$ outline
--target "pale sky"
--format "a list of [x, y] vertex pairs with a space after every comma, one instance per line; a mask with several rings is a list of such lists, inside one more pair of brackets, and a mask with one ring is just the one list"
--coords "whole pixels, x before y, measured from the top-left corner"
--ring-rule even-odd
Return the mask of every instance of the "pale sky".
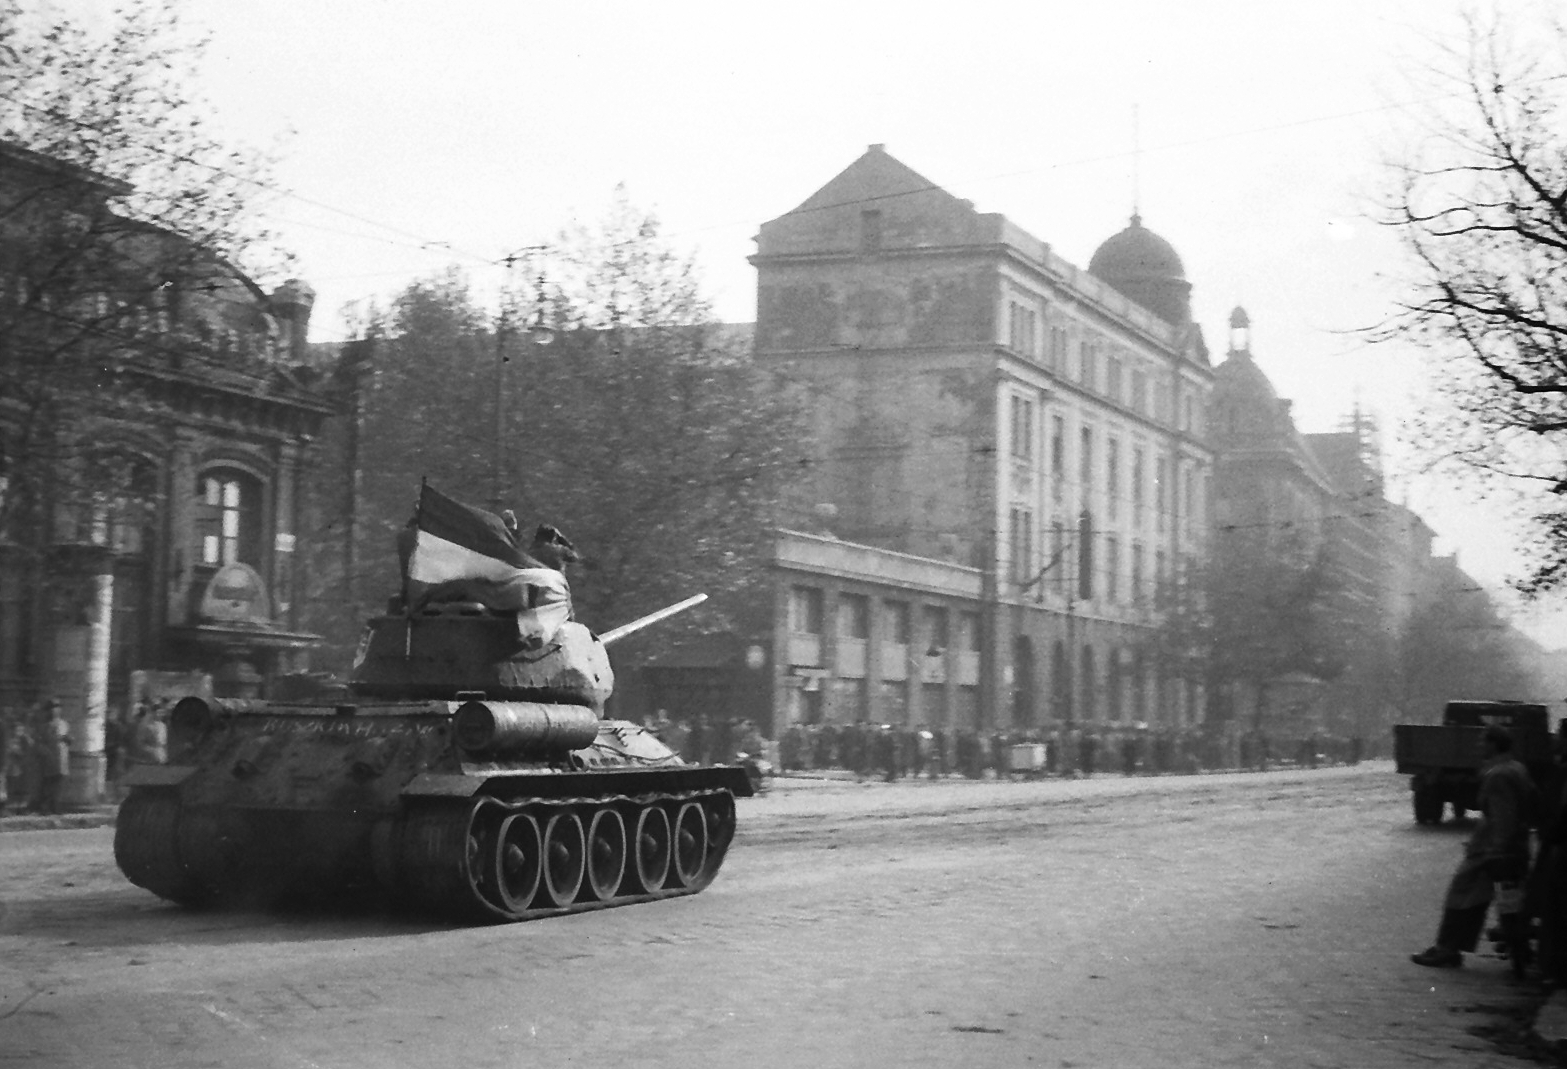
[[[1409, 499], [1473, 575], [1494, 587], [1519, 569], [1499, 507], [1444, 488], [1452, 480], [1414, 477], [1399, 428], [1420, 389], [1420, 363], [1408, 351], [1369, 346], [1354, 333], [1384, 317], [1402, 262], [1394, 235], [1369, 221], [1387, 157], [1415, 135], [1407, 70], [1431, 55], [1431, 41], [1460, 42], [1457, 0], [1321, 0], [1297, 5], [1238, 0], [1132, 0], [936, 3], [532, 2], [525, 0], [268, 0], [264, 4], [208, 1], [186, 5], [190, 21], [214, 35], [202, 88], [231, 139], [280, 152], [279, 181], [292, 195], [272, 199], [267, 210], [318, 296], [312, 339], [342, 336], [342, 305], [393, 293], [409, 280], [457, 263], [484, 293], [499, 283], [508, 251], [548, 241], [569, 223], [601, 218], [620, 182], [634, 204], [655, 211], [673, 245], [695, 254], [720, 319], [755, 320], [755, 273], [747, 262], [759, 224], [792, 209], [874, 143], [981, 211], [1002, 213], [1081, 267], [1134, 209], [1181, 254], [1208, 344], [1222, 360], [1230, 308], [1243, 303], [1252, 318], [1253, 351], [1306, 432], [1332, 430], [1356, 403], [1380, 417], [1393, 497]], [[1567, 597], [1518, 621], [1548, 645], [1567, 647]], [[1505, 11], [1543, 10], [1537, 0], [1500, 0]], [[101, 0], [58, 0], [71, 10], [107, 10]]]

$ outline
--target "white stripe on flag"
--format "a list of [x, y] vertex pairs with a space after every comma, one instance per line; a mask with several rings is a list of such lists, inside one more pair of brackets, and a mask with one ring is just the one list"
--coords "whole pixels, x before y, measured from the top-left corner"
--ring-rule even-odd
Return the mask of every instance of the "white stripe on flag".
[[453, 580], [478, 578], [499, 582], [507, 581], [517, 576], [523, 570], [510, 563], [478, 552], [420, 529], [409, 561], [408, 574], [409, 580], [432, 585]]

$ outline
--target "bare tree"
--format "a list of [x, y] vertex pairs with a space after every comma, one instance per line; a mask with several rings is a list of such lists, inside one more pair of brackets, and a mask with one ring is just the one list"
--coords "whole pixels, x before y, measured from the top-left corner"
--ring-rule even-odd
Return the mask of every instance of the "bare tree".
[[[1430, 70], [1438, 91], [1420, 141], [1394, 166], [1397, 181], [1385, 221], [1400, 230], [1412, 262], [1400, 313], [1376, 334], [1380, 339], [1413, 342], [1432, 355], [1441, 404], [1422, 421], [1432, 453], [1488, 474], [1520, 477], [1561, 493], [1567, 490], [1567, 456], [1562, 448], [1567, 427], [1567, 30], [1556, 24], [1537, 34], [1534, 23], [1470, 17], [1467, 38]], [[1536, 592], [1567, 582], [1567, 510], [1549, 506], [1539, 514], [1534, 573], [1521, 585]]]

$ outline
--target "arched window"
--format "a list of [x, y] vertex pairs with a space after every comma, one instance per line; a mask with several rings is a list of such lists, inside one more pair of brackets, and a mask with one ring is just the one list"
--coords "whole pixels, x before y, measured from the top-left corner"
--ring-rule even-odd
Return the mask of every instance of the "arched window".
[[261, 493], [259, 483], [253, 477], [234, 469], [209, 469], [198, 477], [196, 491], [196, 559], [201, 566], [213, 568], [237, 562], [260, 566]]

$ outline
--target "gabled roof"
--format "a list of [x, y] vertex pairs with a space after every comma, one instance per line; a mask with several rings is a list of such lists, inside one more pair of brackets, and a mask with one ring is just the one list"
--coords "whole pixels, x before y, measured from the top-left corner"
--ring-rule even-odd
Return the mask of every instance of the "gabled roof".
[[760, 256], [853, 251], [859, 247], [862, 212], [879, 211], [884, 221], [880, 249], [889, 250], [991, 242], [996, 240], [994, 221], [987, 225], [970, 202], [957, 198], [887, 153], [882, 145], [874, 145], [789, 213], [762, 224], [757, 240]]

